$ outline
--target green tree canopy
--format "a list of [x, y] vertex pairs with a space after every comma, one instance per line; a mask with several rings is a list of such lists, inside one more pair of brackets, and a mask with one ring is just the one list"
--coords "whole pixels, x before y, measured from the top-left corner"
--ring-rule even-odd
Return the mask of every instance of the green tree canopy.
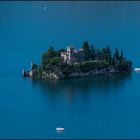
[[85, 41], [82, 46], [83, 50], [84, 56], [85, 61], [89, 60], [90, 56], [90, 47], [88, 41]]
[[93, 61], [95, 58], [95, 54], [96, 50], [94, 45], [91, 45], [90, 48], [90, 56]]
[[42, 57], [41, 62], [43, 66], [44, 67], [50, 60], [52, 58], [56, 56], [59, 56], [58, 53], [55, 52], [53, 46], [50, 46], [48, 50], [44, 53], [43, 53]]

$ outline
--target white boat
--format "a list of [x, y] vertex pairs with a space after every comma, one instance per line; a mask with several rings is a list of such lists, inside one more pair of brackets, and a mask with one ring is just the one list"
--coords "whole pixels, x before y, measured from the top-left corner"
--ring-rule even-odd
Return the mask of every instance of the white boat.
[[59, 131], [64, 131], [64, 128], [62, 127], [57, 127], [56, 130]]
[[140, 68], [134, 68], [135, 71], [140, 71]]

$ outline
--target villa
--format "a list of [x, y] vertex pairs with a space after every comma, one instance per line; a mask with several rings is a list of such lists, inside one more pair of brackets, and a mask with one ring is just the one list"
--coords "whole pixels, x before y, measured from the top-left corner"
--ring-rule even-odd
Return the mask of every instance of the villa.
[[83, 49], [77, 50], [76, 50], [74, 46], [68, 46], [66, 51], [61, 52], [61, 58], [63, 58], [64, 62], [70, 63], [71, 62], [82, 61], [83, 59]]

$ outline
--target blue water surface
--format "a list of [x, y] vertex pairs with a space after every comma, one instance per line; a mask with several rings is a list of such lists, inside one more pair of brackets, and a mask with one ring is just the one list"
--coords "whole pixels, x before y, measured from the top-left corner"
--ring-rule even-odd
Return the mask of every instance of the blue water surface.
[[[129, 59], [133, 61], [133, 67], [140, 67], [140, 61], [139, 57], [140, 51], [140, 1], [121, 1], [98, 1], [100, 2], [92, 1], [67, 1], [69, 2], [61, 1], [57, 2], [45, 1], [36, 2], [32, 1], [28, 2], [18, 1], [13, 2], [7, 1], [1, 1], [0, 4], [0, 138], [87, 138], [140, 138], [140, 88], [139, 84], [140, 78], [140, 74], [135, 72], [128, 74], [122, 74], [111, 76], [96, 76], [92, 78], [81, 78], [56, 81], [45, 81], [39, 80], [33, 81], [30, 79], [23, 79], [21, 75], [22, 68], [30, 69], [30, 60], [32, 60], [37, 63], [40, 63], [41, 54], [48, 49], [49, 46], [53, 45], [55, 49], [59, 49], [64, 48], [68, 45], [74, 45], [77, 49], [81, 47], [83, 41], [88, 40], [90, 44], [94, 44], [95, 46], [100, 48], [109, 45], [113, 51], [115, 46], [124, 51], [124, 55]], [[64, 127], [65, 131], [61, 133], [56, 132], [55, 127]]]

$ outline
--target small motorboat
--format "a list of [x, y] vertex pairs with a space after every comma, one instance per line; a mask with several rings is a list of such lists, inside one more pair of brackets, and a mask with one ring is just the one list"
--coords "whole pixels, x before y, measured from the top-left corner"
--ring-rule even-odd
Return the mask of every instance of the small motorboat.
[[64, 128], [62, 127], [58, 127], [57, 126], [56, 131], [64, 131]]
[[140, 68], [134, 68], [135, 71], [140, 71]]

